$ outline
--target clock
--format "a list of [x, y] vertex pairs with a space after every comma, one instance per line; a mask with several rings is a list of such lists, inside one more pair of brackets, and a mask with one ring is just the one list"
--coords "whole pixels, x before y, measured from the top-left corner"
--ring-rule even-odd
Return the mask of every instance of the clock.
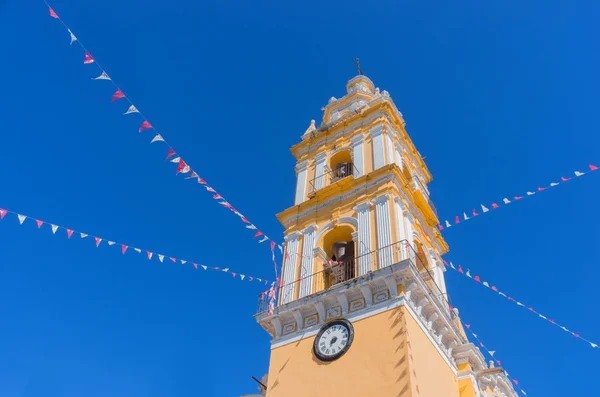
[[315, 338], [313, 349], [315, 356], [322, 361], [332, 361], [337, 359], [346, 353], [353, 341], [354, 333], [352, 324], [348, 321], [343, 319], [339, 319], [330, 322], [324, 325]]

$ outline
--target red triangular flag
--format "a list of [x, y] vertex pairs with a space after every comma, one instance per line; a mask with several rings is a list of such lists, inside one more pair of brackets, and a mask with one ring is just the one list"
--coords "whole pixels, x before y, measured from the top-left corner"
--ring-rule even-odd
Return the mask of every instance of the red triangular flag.
[[175, 263], [176, 263], [176, 258], [170, 257], [170, 260]]
[[219, 194], [218, 193], [214, 195], [213, 198], [214, 199], [218, 200], [219, 199], [223, 199], [223, 197]]
[[149, 261], [152, 257], [153, 253], [149, 251], [147, 251], [147, 254]]
[[480, 342], [480, 346], [483, 347], [484, 347], [484, 344]]
[[438, 224], [438, 228], [440, 231], [445, 229], [444, 228], [444, 227], [440, 224]]
[[467, 329], [470, 329], [471, 325], [469, 324], [464, 324]]
[[514, 381], [515, 385], [518, 385], [519, 384], [518, 380], [514, 379], [513, 378], [513, 383]]
[[56, 19], [59, 19], [59, 17], [54, 10], [50, 7], [49, 6], [49, 10], [50, 16]]
[[274, 241], [271, 241], [270, 243], [270, 247], [271, 251], [274, 251], [275, 245], [276, 245]]
[[519, 200], [523, 198], [523, 196], [515, 196], [514, 198], [515, 200]]
[[501, 361], [500, 360], [496, 360], [496, 362], [500, 367], [501, 365]]
[[474, 208], [472, 211], [473, 216], [478, 216], [479, 215]]
[[119, 89], [113, 94], [111, 102], [113, 103], [118, 100], [124, 98], [125, 98], [125, 96], [121, 89]]
[[198, 183], [201, 184], [205, 185], [206, 183], [206, 181], [199, 177], [198, 178]]
[[480, 282], [481, 282], [481, 281], [479, 276], [475, 276], [474, 279], [475, 281]]
[[539, 191], [543, 191], [546, 189], [544, 188], [538, 187], [537, 190]]
[[531, 307], [529, 307], [528, 310], [534, 312], [534, 309]]
[[598, 170], [598, 167], [591, 164], [589, 164], [589, 167], [591, 171], [593, 171]]
[[69, 240], [70, 239], [74, 231], [70, 229], [66, 229]]
[[141, 132], [148, 129], [152, 129], [153, 127], [147, 120], [143, 122], [139, 128], [138, 132], [142, 133]]
[[246, 223], [250, 224], [250, 220], [249, 222], [245, 217], [241, 217], [241, 220], [245, 223]]
[[182, 160], [184, 159], [180, 159], [179, 162], [176, 172], [179, 173], [183, 171], [187, 166], [187, 164]]
[[123, 245], [122, 243], [122, 254], [125, 254], [126, 250], [127, 252], [128, 247], [127, 245]]
[[3, 219], [7, 213], [7, 210], [3, 209], [0, 209], [0, 219]]
[[459, 216], [456, 216], [455, 219], [455, 224], [459, 224], [460, 222]]
[[43, 226], [43, 221], [39, 220], [36, 220], [36, 221], [38, 228], [41, 228], [42, 224]]
[[553, 324], [556, 322], [552, 319], [549, 319], [548, 321]]
[[461, 266], [462, 265], [459, 265], [458, 270], [459, 272], [464, 274], [464, 272]]
[[446, 260], [442, 260], [444, 265], [448, 266], [448, 262]]
[[194, 269], [198, 269], [198, 265], [195, 263], [193, 263], [193, 266], [196, 268]]
[[573, 336], [577, 338], [580, 338], [580, 335], [576, 333], [573, 333]]
[[492, 208], [496, 209], [496, 208], [500, 207], [495, 203], [492, 203]]
[[168, 152], [165, 158], [165, 162], [167, 160], [171, 157], [177, 153], [172, 149], [174, 148], [169, 148]]
[[236, 277], [236, 273], [235, 272], [231, 272], [233, 278], [234, 277], [235, 278]]
[[561, 177], [561, 180], [564, 182], [566, 182], [572, 179], [573, 178], [569, 178]]
[[89, 52], [87, 52], [85, 53], [84, 64], [90, 64], [95, 62], [95, 61]]
[[100, 244], [102, 240], [101, 238], [95, 237], [96, 246], [97, 248]]
[[260, 236], [264, 234], [260, 231], [257, 231], [253, 238], [259, 237]]
[[497, 287], [493, 286], [492, 285], [491, 289], [496, 292], [498, 292], [498, 291]]

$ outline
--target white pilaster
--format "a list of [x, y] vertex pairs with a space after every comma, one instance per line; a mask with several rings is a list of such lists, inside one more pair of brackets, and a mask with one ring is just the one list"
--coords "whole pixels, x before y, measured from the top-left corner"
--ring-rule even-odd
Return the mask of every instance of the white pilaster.
[[393, 198], [394, 200], [396, 219], [396, 226], [397, 234], [399, 242], [399, 247], [396, 248], [400, 253], [398, 259], [403, 260], [408, 259], [408, 251], [406, 245], [408, 242], [407, 232], [405, 227], [404, 214], [406, 207], [401, 198], [397, 196]]
[[300, 233], [294, 232], [285, 237], [286, 243], [286, 249], [287, 257], [285, 262], [282, 276], [283, 280], [283, 286], [280, 295], [280, 305], [288, 303], [292, 301], [294, 297], [296, 265], [298, 254], [298, 246]]
[[407, 240], [409, 245], [408, 252], [408, 257], [412, 260], [415, 267], [417, 264], [415, 256], [416, 250], [413, 239], [414, 234], [414, 230], [413, 226], [414, 218], [407, 209], [403, 213], [404, 222], [407, 235]]
[[402, 152], [402, 148], [400, 143], [396, 141], [395, 143], [394, 141], [394, 160], [395, 162], [401, 170], [403, 169], [402, 160], [402, 155], [401, 157]]
[[364, 175], [364, 137], [361, 133], [351, 138], [351, 140], [353, 151], [353, 162], [355, 169], [355, 179], [363, 175]]
[[317, 227], [316, 225], [312, 225], [303, 230], [303, 238], [302, 261], [300, 277], [300, 287], [299, 298], [302, 298], [312, 293], [313, 279], [314, 254], [315, 234]]
[[385, 164], [391, 164], [395, 162], [394, 154], [394, 150], [392, 138], [392, 133], [390, 129], [386, 127], [386, 131], [384, 135], [386, 150], [387, 160]]
[[369, 131], [372, 137], [373, 157], [373, 171], [385, 165], [384, 141], [383, 138], [383, 125], [379, 125], [374, 127]]
[[357, 212], [358, 226], [358, 238], [357, 245], [358, 267], [358, 275], [360, 276], [365, 274], [372, 270], [371, 267], [371, 259], [368, 253], [371, 251], [370, 242], [370, 228], [371, 230], [370, 213], [371, 203], [365, 202], [358, 205], [353, 209]]
[[297, 182], [295, 198], [295, 205], [299, 205], [304, 201], [306, 197], [307, 175], [307, 167], [310, 161], [306, 160], [296, 165], [297, 177]]
[[327, 156], [327, 152], [321, 152], [315, 156], [315, 163], [316, 161], [315, 169], [315, 176], [314, 187], [315, 191], [320, 189], [325, 186], [325, 167]]
[[384, 194], [372, 200], [375, 206], [376, 218], [378, 250], [378, 269], [392, 265], [392, 257], [390, 217], [390, 211], [389, 204], [390, 194]]

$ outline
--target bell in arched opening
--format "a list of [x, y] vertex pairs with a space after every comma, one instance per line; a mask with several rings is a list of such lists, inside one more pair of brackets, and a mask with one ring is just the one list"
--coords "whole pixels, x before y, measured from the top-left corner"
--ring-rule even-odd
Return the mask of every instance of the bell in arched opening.
[[332, 246], [332, 259], [334, 262], [331, 267], [331, 274], [333, 277], [334, 284], [336, 284], [354, 278], [355, 274], [354, 245], [354, 241], [340, 241], [334, 243]]

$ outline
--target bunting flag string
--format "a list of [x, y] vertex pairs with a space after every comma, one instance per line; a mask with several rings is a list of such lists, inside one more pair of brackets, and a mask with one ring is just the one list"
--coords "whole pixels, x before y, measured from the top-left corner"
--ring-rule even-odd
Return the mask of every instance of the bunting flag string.
[[[141, 123], [138, 129], [139, 133], [149, 130], [153, 130], [155, 134], [150, 143], [162, 142], [167, 148], [169, 153], [176, 154], [175, 150], [150, 122], [146, 116], [139, 110], [132, 101], [109, 75], [106, 71], [91, 54], [79, 39], [75, 36], [71, 30], [46, 0], [43, 0], [48, 7], [50, 16], [60, 22], [70, 35], [71, 39], [71, 44], [77, 43], [85, 53], [83, 64], [95, 64], [100, 70], [101, 74], [91, 80], [102, 80], [109, 81], [113, 84], [117, 91], [112, 95], [112, 103], [122, 99], [129, 104], [128, 109], [123, 115], [136, 114], [141, 118]], [[175, 175], [179, 174], [190, 175], [185, 179], [195, 179], [197, 183], [204, 187], [206, 191], [213, 195], [213, 199], [217, 201], [223, 208], [227, 209], [238, 217], [247, 229], [255, 231], [253, 239], [257, 239], [258, 243], [262, 243], [268, 241], [274, 241], [261, 231], [221, 195], [210, 185], [194, 171], [190, 165], [179, 156]], [[281, 251], [282, 245], [278, 244]]]
[[510, 375], [502, 366], [502, 362], [496, 357], [496, 351], [490, 350], [488, 348], [485, 344], [483, 344], [478, 335], [473, 332], [471, 324], [464, 324], [464, 327], [477, 343], [478, 346], [486, 351], [489, 356], [490, 356], [494, 363], [501, 367], [502, 367], [503, 371], [504, 375], [513, 383], [515, 388], [521, 392], [525, 397], [528, 394], [522, 389], [518, 380], [510, 376]]
[[598, 167], [592, 164], [588, 164], [589, 171], [586, 172], [574, 171], [573, 176], [569, 177], [561, 176], [559, 183], [558, 179], [554, 182], [549, 183], [549, 185], [542, 185], [530, 191], [526, 191], [525, 194], [518, 196], [514, 196], [510, 199], [506, 197], [499, 201], [487, 205], [480, 204], [480, 208], [474, 208], [469, 212], [468, 216], [466, 211], [462, 215], [456, 215], [453, 222], [445, 219], [444, 224], [436, 225], [440, 231], [451, 227], [472, 219], [490, 211], [512, 203], [544, 191], [562, 184], [564, 184], [574, 178], [578, 178], [598, 170]]
[[466, 272], [461, 265], [456, 266], [451, 262], [444, 261], [442, 262], [448, 267], [468, 278], [480, 284], [511, 302], [526, 309], [540, 318], [553, 325], [572, 335], [572, 336], [585, 342], [595, 349], [599, 348], [598, 344], [594, 343], [562, 325], [551, 318], [546, 316], [529, 306], [519, 301], [505, 293], [499, 290], [499, 288], [485, 281], [478, 275], [473, 276], [468, 268]]
[[58, 230], [64, 230], [68, 240], [75, 234], [79, 235], [81, 239], [88, 239], [92, 240], [97, 249], [104, 244], [120, 248], [121, 254], [124, 256], [130, 247], [138, 254], [146, 253], [148, 260], [152, 260], [155, 253], [161, 263], [165, 257], [169, 258], [173, 263], [180, 263], [184, 265], [188, 264], [193, 266], [197, 271], [200, 267], [205, 271], [209, 270], [222, 272], [231, 274], [232, 278], [238, 278], [242, 280], [255, 281], [267, 285], [273, 281], [231, 271], [227, 268], [213, 267], [186, 260], [168, 256], [132, 246], [128, 244], [119, 243], [114, 240], [110, 240], [97, 236], [78, 231], [73, 228], [69, 228], [44, 221], [40, 219], [25, 215], [12, 211], [0, 208], [0, 220], [3, 220], [8, 213], [17, 217], [19, 225], [25, 224], [28, 219], [35, 221], [37, 228], [41, 230], [45, 224], [50, 226], [52, 233], [56, 234]]

